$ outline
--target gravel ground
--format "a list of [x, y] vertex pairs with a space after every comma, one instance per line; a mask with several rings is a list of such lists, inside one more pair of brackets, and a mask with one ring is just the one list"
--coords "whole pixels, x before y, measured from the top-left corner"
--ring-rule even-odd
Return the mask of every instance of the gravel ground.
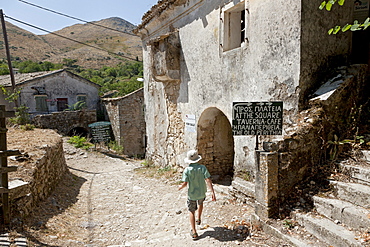
[[199, 240], [193, 240], [190, 236], [190, 227], [186, 205], [186, 190], [177, 191], [178, 183], [174, 182], [180, 175], [172, 173], [172, 178], [161, 176], [152, 177], [153, 169], [143, 168], [142, 160], [135, 160], [115, 158], [96, 152], [88, 152], [77, 149], [64, 142], [65, 156], [69, 170], [50, 197], [39, 205], [31, 216], [24, 222], [22, 230], [18, 230], [14, 234], [20, 233], [28, 239], [28, 246], [87, 246], [91, 247], [110, 246], [281, 246], [291, 246], [278, 239], [267, 235], [249, 222], [250, 215], [254, 210], [251, 206], [236, 203], [222, 192], [227, 191], [227, 187], [215, 184], [217, 201], [213, 202], [208, 198], [205, 202], [202, 223], [198, 228]]

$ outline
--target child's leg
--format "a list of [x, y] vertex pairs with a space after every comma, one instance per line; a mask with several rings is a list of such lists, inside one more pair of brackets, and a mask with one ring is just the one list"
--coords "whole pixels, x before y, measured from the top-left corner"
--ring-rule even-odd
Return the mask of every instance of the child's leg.
[[200, 225], [201, 223], [201, 218], [203, 210], [203, 203], [205, 199], [206, 198], [199, 200], [198, 201], [198, 217], [197, 224]]
[[196, 234], [197, 233], [195, 225], [195, 213], [197, 209], [197, 203], [198, 202], [194, 201], [188, 199], [187, 203], [189, 212], [189, 218], [192, 230], [192, 234]]
[[193, 233], [196, 233], [195, 220], [195, 211], [193, 212], [189, 211], [189, 217], [192, 230]]
[[198, 221], [201, 222], [201, 217], [203, 209], [203, 203], [199, 205], [198, 208]]

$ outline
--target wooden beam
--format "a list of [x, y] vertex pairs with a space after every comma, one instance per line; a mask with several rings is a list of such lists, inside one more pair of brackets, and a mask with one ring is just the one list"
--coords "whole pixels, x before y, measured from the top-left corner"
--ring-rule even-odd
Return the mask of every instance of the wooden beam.
[[10, 156], [21, 155], [20, 151], [18, 150], [7, 150], [3, 151], [0, 151], [0, 157], [5, 157]]
[[6, 167], [0, 167], [0, 173], [5, 173], [17, 171], [18, 167], [19, 166], [8, 166]]

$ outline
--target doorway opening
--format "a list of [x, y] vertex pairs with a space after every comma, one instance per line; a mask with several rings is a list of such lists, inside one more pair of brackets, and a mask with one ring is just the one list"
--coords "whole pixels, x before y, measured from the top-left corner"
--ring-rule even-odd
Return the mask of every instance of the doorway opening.
[[198, 134], [197, 139], [197, 148], [199, 153], [202, 157], [202, 164], [206, 166], [210, 173], [213, 182], [228, 185], [232, 184], [231, 183], [234, 172], [234, 142], [231, 125], [227, 117], [219, 109], [212, 107], [205, 110], [201, 115], [198, 122], [197, 131]]

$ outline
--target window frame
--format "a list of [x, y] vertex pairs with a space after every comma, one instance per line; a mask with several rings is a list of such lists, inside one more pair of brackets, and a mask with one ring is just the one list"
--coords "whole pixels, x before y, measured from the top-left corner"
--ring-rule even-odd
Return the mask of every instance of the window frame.
[[221, 38], [221, 43], [222, 51], [225, 52], [239, 48], [246, 47], [246, 43], [248, 43], [247, 33], [248, 29], [249, 12], [247, 7], [247, 1], [241, 1], [238, 3], [234, 4], [234, 2], [227, 4], [223, 9], [221, 13], [221, 28], [222, 32], [220, 36]]
[[34, 95], [35, 103], [35, 111], [38, 112], [49, 112], [49, 108], [47, 102], [48, 96], [46, 95]]

